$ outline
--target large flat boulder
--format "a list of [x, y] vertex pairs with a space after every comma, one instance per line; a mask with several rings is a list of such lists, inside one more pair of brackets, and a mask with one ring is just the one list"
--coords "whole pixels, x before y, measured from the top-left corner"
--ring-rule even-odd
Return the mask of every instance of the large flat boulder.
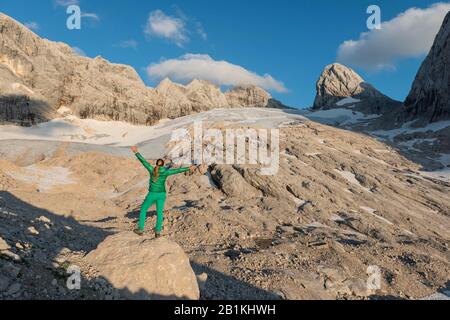
[[97, 248], [86, 256], [86, 261], [99, 271], [100, 276], [104, 277], [112, 286], [119, 290], [122, 297], [134, 300], [171, 300], [175, 299], [198, 300], [200, 295], [196, 277], [191, 267], [187, 256], [178, 244], [164, 238], [154, 240], [148, 237], [139, 237], [131, 232], [122, 232], [107, 238]]

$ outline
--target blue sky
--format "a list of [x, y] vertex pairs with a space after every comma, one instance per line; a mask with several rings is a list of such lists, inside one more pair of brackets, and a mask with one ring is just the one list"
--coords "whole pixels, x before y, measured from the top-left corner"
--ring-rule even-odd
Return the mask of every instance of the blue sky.
[[[148, 85], [155, 86], [159, 78], [168, 74], [175, 80], [186, 81], [192, 74], [210, 77], [225, 85], [234, 81], [254, 81], [266, 86], [274, 97], [291, 106], [306, 107], [312, 104], [315, 93], [315, 84], [324, 66], [337, 60], [339, 47], [347, 40], [359, 41], [361, 32], [368, 32], [366, 21], [369, 16], [366, 12], [368, 5], [377, 4], [381, 9], [382, 22], [387, 23], [382, 35], [369, 35], [350, 49], [340, 59], [351, 64], [355, 61], [354, 69], [384, 93], [402, 101], [407, 94], [417, 71], [436, 32], [437, 25], [447, 7], [441, 7], [425, 16], [426, 23], [415, 22], [417, 12], [410, 12], [401, 22], [393, 19], [413, 6], [425, 10], [437, 1], [413, 0], [378, 1], [354, 0], [337, 1], [329, 0], [302, 1], [282, 0], [229, 0], [225, 1], [203, 0], [172, 1], [168, 0], [0, 0], [0, 11], [33, 28], [37, 34], [50, 40], [66, 42], [73, 47], [79, 48], [89, 57], [100, 55], [112, 62], [132, 65]], [[82, 20], [82, 30], [68, 30], [66, 26], [67, 13], [63, 2], [77, 2], [85, 16]], [[422, 32], [421, 25], [426, 25], [428, 29]], [[153, 64], [150, 72], [148, 67]]]

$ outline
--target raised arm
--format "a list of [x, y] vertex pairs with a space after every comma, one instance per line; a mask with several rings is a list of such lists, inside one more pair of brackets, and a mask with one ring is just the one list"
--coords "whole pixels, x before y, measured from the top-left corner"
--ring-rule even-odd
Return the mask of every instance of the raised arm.
[[169, 176], [191, 171], [191, 168], [187, 167], [183, 167], [185, 168], [172, 169], [167, 171], [167, 175]]
[[137, 147], [132, 147], [131, 149], [135, 154], [137, 158], [149, 172], [152, 172], [154, 169], [154, 167], [148, 163], [145, 159], [138, 151]]

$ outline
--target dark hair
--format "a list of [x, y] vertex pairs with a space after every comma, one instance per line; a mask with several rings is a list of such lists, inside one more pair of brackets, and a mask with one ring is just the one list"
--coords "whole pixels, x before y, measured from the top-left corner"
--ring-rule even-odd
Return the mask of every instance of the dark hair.
[[154, 169], [153, 174], [154, 175], [153, 180], [156, 181], [159, 177], [159, 169], [164, 166], [165, 162], [163, 161], [165, 160], [159, 159], [156, 161], [156, 165]]

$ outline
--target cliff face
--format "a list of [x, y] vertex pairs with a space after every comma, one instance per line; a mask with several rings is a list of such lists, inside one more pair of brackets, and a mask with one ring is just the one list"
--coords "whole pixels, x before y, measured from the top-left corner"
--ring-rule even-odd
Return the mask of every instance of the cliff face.
[[[222, 93], [219, 88], [205, 81], [195, 80], [187, 86], [176, 84], [166, 79], [155, 89], [147, 87], [132, 67], [124, 65], [113, 64], [100, 57], [93, 59], [80, 56], [68, 45], [49, 41], [41, 38], [13, 19], [0, 13], [0, 122], [17, 123], [23, 125], [27, 125], [48, 120], [58, 116], [58, 110], [64, 110], [84, 118], [123, 121], [138, 124], [152, 124], [161, 118], [174, 118], [196, 112], [205, 111], [213, 108], [240, 107], [268, 107], [272, 105], [270, 94], [256, 87], [245, 91], [233, 91], [232, 104], [228, 98], [229, 94]], [[241, 102], [234, 106], [236, 100]]]
[[434, 122], [442, 120], [450, 119], [450, 11], [444, 20], [442, 27], [437, 35], [431, 50], [422, 65], [417, 75], [410, 92], [405, 102], [407, 118], [423, 120], [429, 122]]

